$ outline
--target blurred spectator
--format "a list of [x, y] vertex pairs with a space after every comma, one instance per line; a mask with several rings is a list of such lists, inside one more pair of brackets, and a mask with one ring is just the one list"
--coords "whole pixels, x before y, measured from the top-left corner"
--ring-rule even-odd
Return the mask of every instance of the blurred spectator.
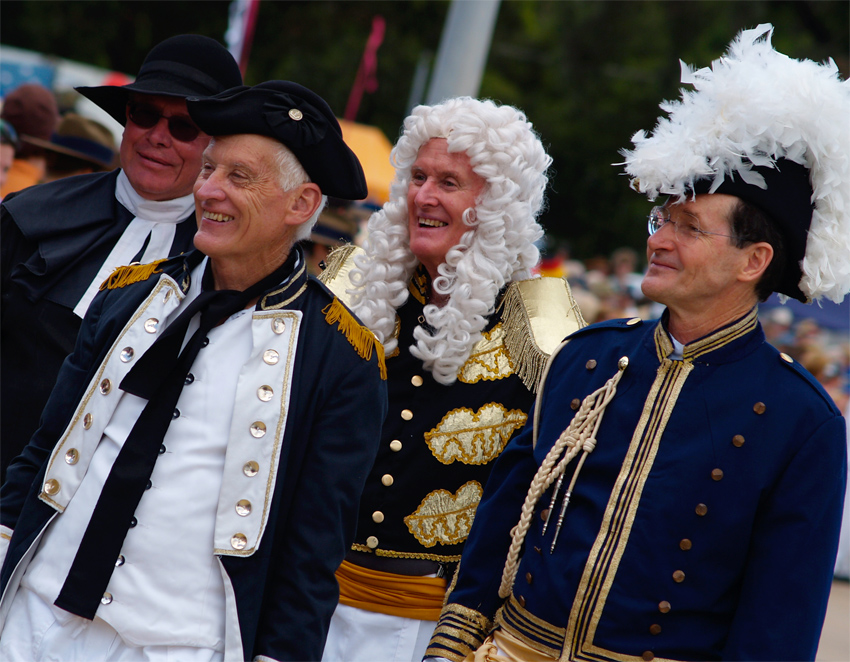
[[7, 179], [7, 175], [13, 163], [19, 143], [17, 133], [13, 126], [4, 120], [0, 119], [0, 190]]
[[46, 171], [42, 182], [52, 181], [73, 175], [107, 171], [116, 166], [116, 148], [113, 136], [109, 129], [98, 122], [74, 113], [66, 113], [56, 130], [48, 140], [32, 137], [23, 137], [24, 142], [46, 150]]
[[5, 198], [7, 194], [18, 191], [38, 183], [43, 179], [46, 171], [46, 152], [44, 147], [25, 141], [30, 138], [49, 141], [60, 120], [57, 103], [51, 91], [38, 83], [26, 83], [14, 89], [5, 99], [0, 119], [7, 121], [14, 127], [21, 141], [3, 187], [0, 190], [0, 198]]
[[368, 219], [370, 213], [355, 203], [339, 199], [330, 198], [327, 207], [321, 214], [311, 233], [309, 240], [302, 241], [309, 273], [319, 275], [324, 267], [324, 261], [334, 248], [342, 245], [354, 243], [359, 230], [359, 220]]
[[610, 284], [615, 292], [628, 295], [633, 300], [638, 301], [644, 298], [641, 290], [642, 274], [638, 272], [639, 261], [638, 252], [630, 247], [620, 247], [612, 253], [610, 260], [611, 273], [609, 277]]

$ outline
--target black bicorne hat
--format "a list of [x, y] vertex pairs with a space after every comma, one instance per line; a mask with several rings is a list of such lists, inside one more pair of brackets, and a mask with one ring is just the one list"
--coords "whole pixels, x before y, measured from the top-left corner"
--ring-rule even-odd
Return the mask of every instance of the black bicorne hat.
[[293, 152], [313, 182], [321, 188], [323, 194], [348, 200], [358, 200], [367, 197], [367, 186], [362, 167], [357, 157], [344, 141], [339, 123], [328, 104], [314, 92], [293, 82], [276, 80], [265, 82], [252, 87], [243, 86], [209, 98], [189, 98], [187, 104], [190, 116], [203, 131], [212, 136], [243, 134], [255, 134], [270, 137], [282, 143]]
[[134, 82], [123, 86], [76, 87], [76, 90], [106, 111], [123, 126], [126, 122], [125, 109], [130, 92], [182, 98], [212, 96], [242, 84], [241, 72], [233, 56], [217, 40], [201, 35], [179, 35], [167, 39], [154, 47], [146, 57]]

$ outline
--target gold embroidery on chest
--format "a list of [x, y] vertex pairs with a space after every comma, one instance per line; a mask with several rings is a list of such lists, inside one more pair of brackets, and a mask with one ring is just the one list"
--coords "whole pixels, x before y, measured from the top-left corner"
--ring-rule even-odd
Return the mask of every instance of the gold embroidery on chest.
[[490, 381], [506, 378], [515, 373], [511, 364], [504, 343], [504, 331], [501, 321], [489, 332], [484, 332], [483, 337], [472, 349], [470, 356], [458, 372], [458, 380], [464, 383], [475, 383], [483, 379]]
[[413, 514], [406, 516], [404, 521], [412, 535], [425, 547], [432, 547], [439, 543], [445, 545], [455, 544], [464, 541], [468, 535], [473, 522], [475, 510], [480, 500], [483, 490], [482, 486], [476, 481], [469, 481], [458, 489], [454, 495], [447, 490], [439, 489], [427, 495]]
[[434, 429], [424, 433], [424, 438], [436, 459], [444, 464], [450, 464], [457, 460], [465, 464], [479, 465], [488, 463], [499, 455], [515, 431], [525, 424], [527, 415], [520, 410], [508, 410], [500, 403], [488, 403], [475, 412], [471, 409], [463, 407], [448, 412]]

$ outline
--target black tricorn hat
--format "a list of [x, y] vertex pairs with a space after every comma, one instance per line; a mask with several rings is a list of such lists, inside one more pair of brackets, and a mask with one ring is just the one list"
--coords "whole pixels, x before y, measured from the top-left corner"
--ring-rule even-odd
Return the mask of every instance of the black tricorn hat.
[[212, 136], [243, 134], [255, 134], [270, 137], [282, 143], [293, 152], [313, 182], [317, 184], [325, 195], [351, 200], [364, 199], [367, 194], [367, 187], [362, 167], [357, 157], [344, 141], [339, 123], [328, 104], [314, 92], [293, 82], [276, 80], [264, 82], [253, 87], [242, 86], [209, 98], [191, 98], [187, 100], [189, 114], [201, 130]]
[[212, 96], [242, 84], [242, 77], [238, 65], [232, 55], [216, 40], [205, 36], [185, 34], [172, 37], [153, 47], [146, 57], [134, 82], [123, 86], [76, 87], [76, 90], [106, 111], [123, 126], [126, 122], [125, 109], [130, 92], [182, 98]]

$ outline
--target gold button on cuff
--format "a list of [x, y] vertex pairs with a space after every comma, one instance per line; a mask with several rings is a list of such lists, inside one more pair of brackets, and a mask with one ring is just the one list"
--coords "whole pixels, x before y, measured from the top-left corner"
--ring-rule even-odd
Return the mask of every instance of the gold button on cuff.
[[413, 412], [412, 411], [408, 409], [404, 409], [401, 413], [401, 418], [406, 421], [408, 421], [412, 420], [413, 416]]
[[253, 437], [258, 438], [263, 437], [266, 433], [266, 425], [261, 421], [256, 421], [250, 425], [250, 433]]
[[525, 608], [526, 604], [526, 599], [521, 594], [517, 599], [521, 607]]
[[692, 541], [689, 539], [685, 538], [680, 541], [679, 546], [681, 550], [686, 551], [690, 550], [692, 547]]
[[762, 402], [758, 402], [753, 406], [753, 410], [756, 414], [760, 415], [763, 414], [766, 410], [766, 405]]
[[245, 499], [242, 499], [237, 502], [235, 506], [236, 513], [240, 516], [243, 517], [249, 516], [252, 510], [252, 506], [251, 502]]
[[152, 334], [156, 333], [158, 328], [159, 320], [155, 318], [150, 318], [144, 322], [144, 328], [146, 332]]
[[270, 348], [263, 353], [263, 360], [266, 364], [271, 365], [275, 365], [279, 362], [280, 358], [279, 352]]
[[597, 365], [597, 361], [592, 359], [586, 362], [586, 366], [585, 366], [587, 370], [591, 370], [595, 369]]
[[411, 379], [411, 384], [416, 387], [419, 387], [423, 385], [424, 381], [422, 377], [418, 375], [414, 375]]
[[242, 533], [235, 533], [231, 538], [231, 545], [234, 549], [239, 550], [244, 549], [247, 545], [247, 537]]
[[780, 357], [785, 361], [790, 364], [794, 362], [793, 358], [786, 353], [782, 352], [784, 353], [780, 353]]
[[711, 471], [711, 476], [714, 481], [719, 481], [723, 479], [724, 473], [721, 469], [717, 468], [716, 468]]
[[109, 592], [105, 592], [102, 597], [100, 601], [103, 605], [109, 605], [113, 600], [113, 596]]
[[572, 410], [577, 410], [580, 408], [581, 402], [578, 398], [576, 398], [571, 401], [570, 406]]
[[652, 624], [649, 629], [650, 634], [655, 635], [657, 635], [661, 633], [662, 629], [660, 625], [658, 624]]
[[741, 435], [735, 435], [732, 440], [733, 445], [737, 447], [742, 447], [745, 442], [745, 438]]
[[376, 536], [369, 536], [366, 541], [366, 544], [368, 548], [373, 549], [377, 548], [379, 542]]
[[288, 114], [291, 119], [295, 121], [299, 121], [303, 118], [303, 114], [300, 110], [293, 108], [288, 111]]
[[56, 479], [48, 479], [44, 484], [43, 490], [46, 495], [52, 496], [57, 495], [61, 488], [60, 482]]
[[111, 392], [112, 386], [110, 379], [104, 379], [99, 386], [99, 390], [101, 394], [106, 395]]
[[630, 326], [632, 326], [640, 323], [642, 319], [638, 318], [633, 318], [629, 320], [628, 320], [626, 324]]
[[381, 481], [383, 485], [388, 487], [392, 485], [394, 481], [394, 480], [393, 476], [389, 474], [386, 474], [382, 476]]
[[253, 461], [249, 461], [243, 465], [242, 473], [248, 477], [256, 476], [259, 470], [259, 466], [257, 462]]
[[680, 570], [675, 570], [672, 576], [673, 580], [677, 583], [679, 583], [683, 582], [685, 578], [685, 574], [684, 572]]
[[77, 449], [71, 448], [66, 452], [65, 457], [65, 462], [70, 465], [74, 465], [78, 462], [79, 458], [79, 453]]
[[374, 511], [372, 515], [372, 519], [375, 523], [379, 523], [379, 524], [383, 522], [385, 518], [384, 514], [380, 511]]
[[131, 347], [125, 347], [120, 353], [120, 360], [125, 363], [129, 362], [133, 359], [134, 355], [134, 349]]
[[667, 601], [661, 601], [658, 606], [658, 608], [659, 612], [667, 614], [671, 609], [671, 604]]
[[695, 511], [698, 516], [704, 516], [707, 514], [708, 510], [707, 506], [701, 503], [696, 506]]
[[90, 413], [86, 413], [83, 419], [83, 427], [87, 430], [91, 428], [93, 421], [93, 415]]
[[271, 400], [274, 394], [272, 387], [268, 385], [264, 385], [259, 387], [257, 391], [257, 396], [262, 402], [267, 402]]
[[389, 445], [390, 449], [395, 452], [401, 451], [402, 447], [402, 442], [399, 440], [392, 440]]
[[284, 320], [280, 318], [274, 318], [272, 321], [272, 329], [275, 334], [280, 335], [285, 331], [286, 325]]

